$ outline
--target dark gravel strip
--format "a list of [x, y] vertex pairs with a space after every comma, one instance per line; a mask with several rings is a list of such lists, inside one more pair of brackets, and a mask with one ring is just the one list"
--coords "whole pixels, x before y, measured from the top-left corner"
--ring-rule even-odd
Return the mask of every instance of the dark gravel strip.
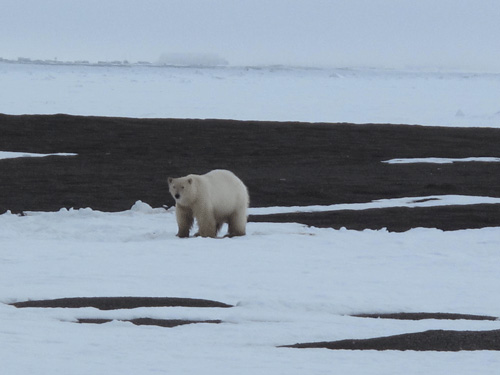
[[392, 319], [401, 320], [423, 320], [427, 319], [446, 320], [462, 320], [495, 321], [500, 319], [498, 317], [479, 315], [464, 314], [448, 313], [428, 313], [421, 312], [417, 313], [387, 313], [379, 314], [375, 313], [363, 314], [358, 314], [352, 315], [353, 317], [368, 318]]
[[302, 343], [293, 345], [281, 346], [287, 348], [324, 348], [334, 350], [398, 350], [403, 351], [407, 350], [420, 351], [451, 351], [500, 350], [500, 330], [482, 331], [461, 331], [439, 330], [430, 330], [424, 332], [416, 333], [412, 333], [383, 337], [367, 339], [347, 340], [328, 342]]
[[131, 309], [141, 307], [185, 307], [208, 308], [229, 308], [234, 306], [215, 301], [200, 299], [181, 298], [159, 297], [80, 297], [78, 298], [67, 298], [47, 300], [39, 300], [19, 302], [13, 303], [12, 305], [19, 308], [35, 307], [38, 308], [72, 308], [93, 307], [102, 310]]
[[[0, 160], [0, 213], [10, 210], [16, 213], [24, 211], [56, 211], [63, 207], [74, 208], [90, 207], [102, 211], [127, 211], [138, 199], [155, 207], [175, 204], [168, 192], [167, 177], [206, 172], [218, 168], [233, 170], [248, 186], [253, 207], [284, 206], [369, 202], [376, 199], [453, 194], [484, 196], [500, 196], [500, 163], [475, 162], [446, 164], [387, 164], [382, 161], [398, 158], [444, 157], [453, 158], [478, 157], [500, 157], [500, 128], [460, 128], [370, 124], [363, 125], [260, 122], [248, 121], [172, 119], [143, 119], [47, 115], [11, 116], [0, 114], [0, 151], [14, 151], [44, 153], [72, 152], [79, 156], [11, 159]], [[373, 225], [384, 225], [381, 217]]]
[[264, 215], [249, 215], [249, 222], [294, 222], [317, 227], [327, 227], [337, 229], [344, 227], [348, 229], [360, 230], [369, 229], [376, 230], [384, 228], [393, 232], [402, 232], [416, 227], [435, 228], [447, 231], [454, 230], [500, 226], [500, 204], [481, 204], [464, 206], [456, 205], [433, 207], [421, 207], [409, 208], [405, 207], [358, 210], [350, 210], [302, 213], [291, 213]]
[[[137, 326], [144, 325], [151, 325], [169, 328], [171, 328], [183, 325], [204, 323], [211, 324], [219, 324], [223, 322], [220, 320], [205, 320], [201, 321], [193, 320], [170, 320], [164, 319], [142, 318], [135, 318], [137, 319], [125, 320], [121, 319], [118, 321], [130, 322]], [[115, 319], [100, 319], [93, 318], [89, 319], [78, 319], [78, 323], [87, 324], [100, 324], [112, 322]]]

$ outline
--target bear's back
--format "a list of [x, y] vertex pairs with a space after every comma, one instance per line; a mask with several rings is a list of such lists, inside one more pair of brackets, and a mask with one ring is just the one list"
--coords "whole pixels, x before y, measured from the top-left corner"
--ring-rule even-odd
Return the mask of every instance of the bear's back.
[[212, 197], [217, 202], [213, 202], [221, 206], [229, 205], [231, 207], [242, 204], [248, 207], [249, 199], [247, 189], [243, 182], [233, 173], [227, 170], [217, 169], [209, 172], [204, 175], [200, 176], [208, 182]]

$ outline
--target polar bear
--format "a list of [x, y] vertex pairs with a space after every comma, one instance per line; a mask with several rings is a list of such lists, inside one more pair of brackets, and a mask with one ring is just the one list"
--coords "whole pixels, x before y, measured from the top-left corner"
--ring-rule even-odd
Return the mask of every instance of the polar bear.
[[178, 178], [168, 178], [169, 190], [176, 203], [176, 216], [179, 230], [177, 236], [182, 237], [189, 237], [189, 232], [193, 224], [195, 218], [200, 230], [194, 236], [215, 237], [224, 223], [228, 224], [228, 237], [241, 236], [246, 234], [247, 210], [249, 203], [249, 197], [247, 188], [237, 176], [228, 170], [214, 170], [202, 175], [192, 174]]

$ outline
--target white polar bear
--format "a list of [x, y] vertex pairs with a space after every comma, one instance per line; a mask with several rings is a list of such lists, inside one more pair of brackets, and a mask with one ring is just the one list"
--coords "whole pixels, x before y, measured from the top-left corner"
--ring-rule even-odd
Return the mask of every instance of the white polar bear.
[[224, 223], [228, 223], [228, 236], [242, 236], [246, 234], [247, 210], [249, 203], [249, 197], [247, 188], [239, 178], [228, 170], [214, 170], [203, 175], [191, 174], [187, 176], [178, 178], [168, 178], [169, 190], [176, 203], [176, 216], [179, 230], [176, 236], [183, 237], [188, 237], [195, 217], [199, 228], [197, 235], [204, 237], [215, 237]]

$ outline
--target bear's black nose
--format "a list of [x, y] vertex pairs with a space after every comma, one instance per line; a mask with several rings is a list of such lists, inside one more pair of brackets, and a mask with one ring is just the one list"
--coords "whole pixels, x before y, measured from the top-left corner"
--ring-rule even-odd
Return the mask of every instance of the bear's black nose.
[[175, 199], [179, 199], [180, 197], [180, 195], [179, 194], [175, 194], [174, 198], [175, 196]]

